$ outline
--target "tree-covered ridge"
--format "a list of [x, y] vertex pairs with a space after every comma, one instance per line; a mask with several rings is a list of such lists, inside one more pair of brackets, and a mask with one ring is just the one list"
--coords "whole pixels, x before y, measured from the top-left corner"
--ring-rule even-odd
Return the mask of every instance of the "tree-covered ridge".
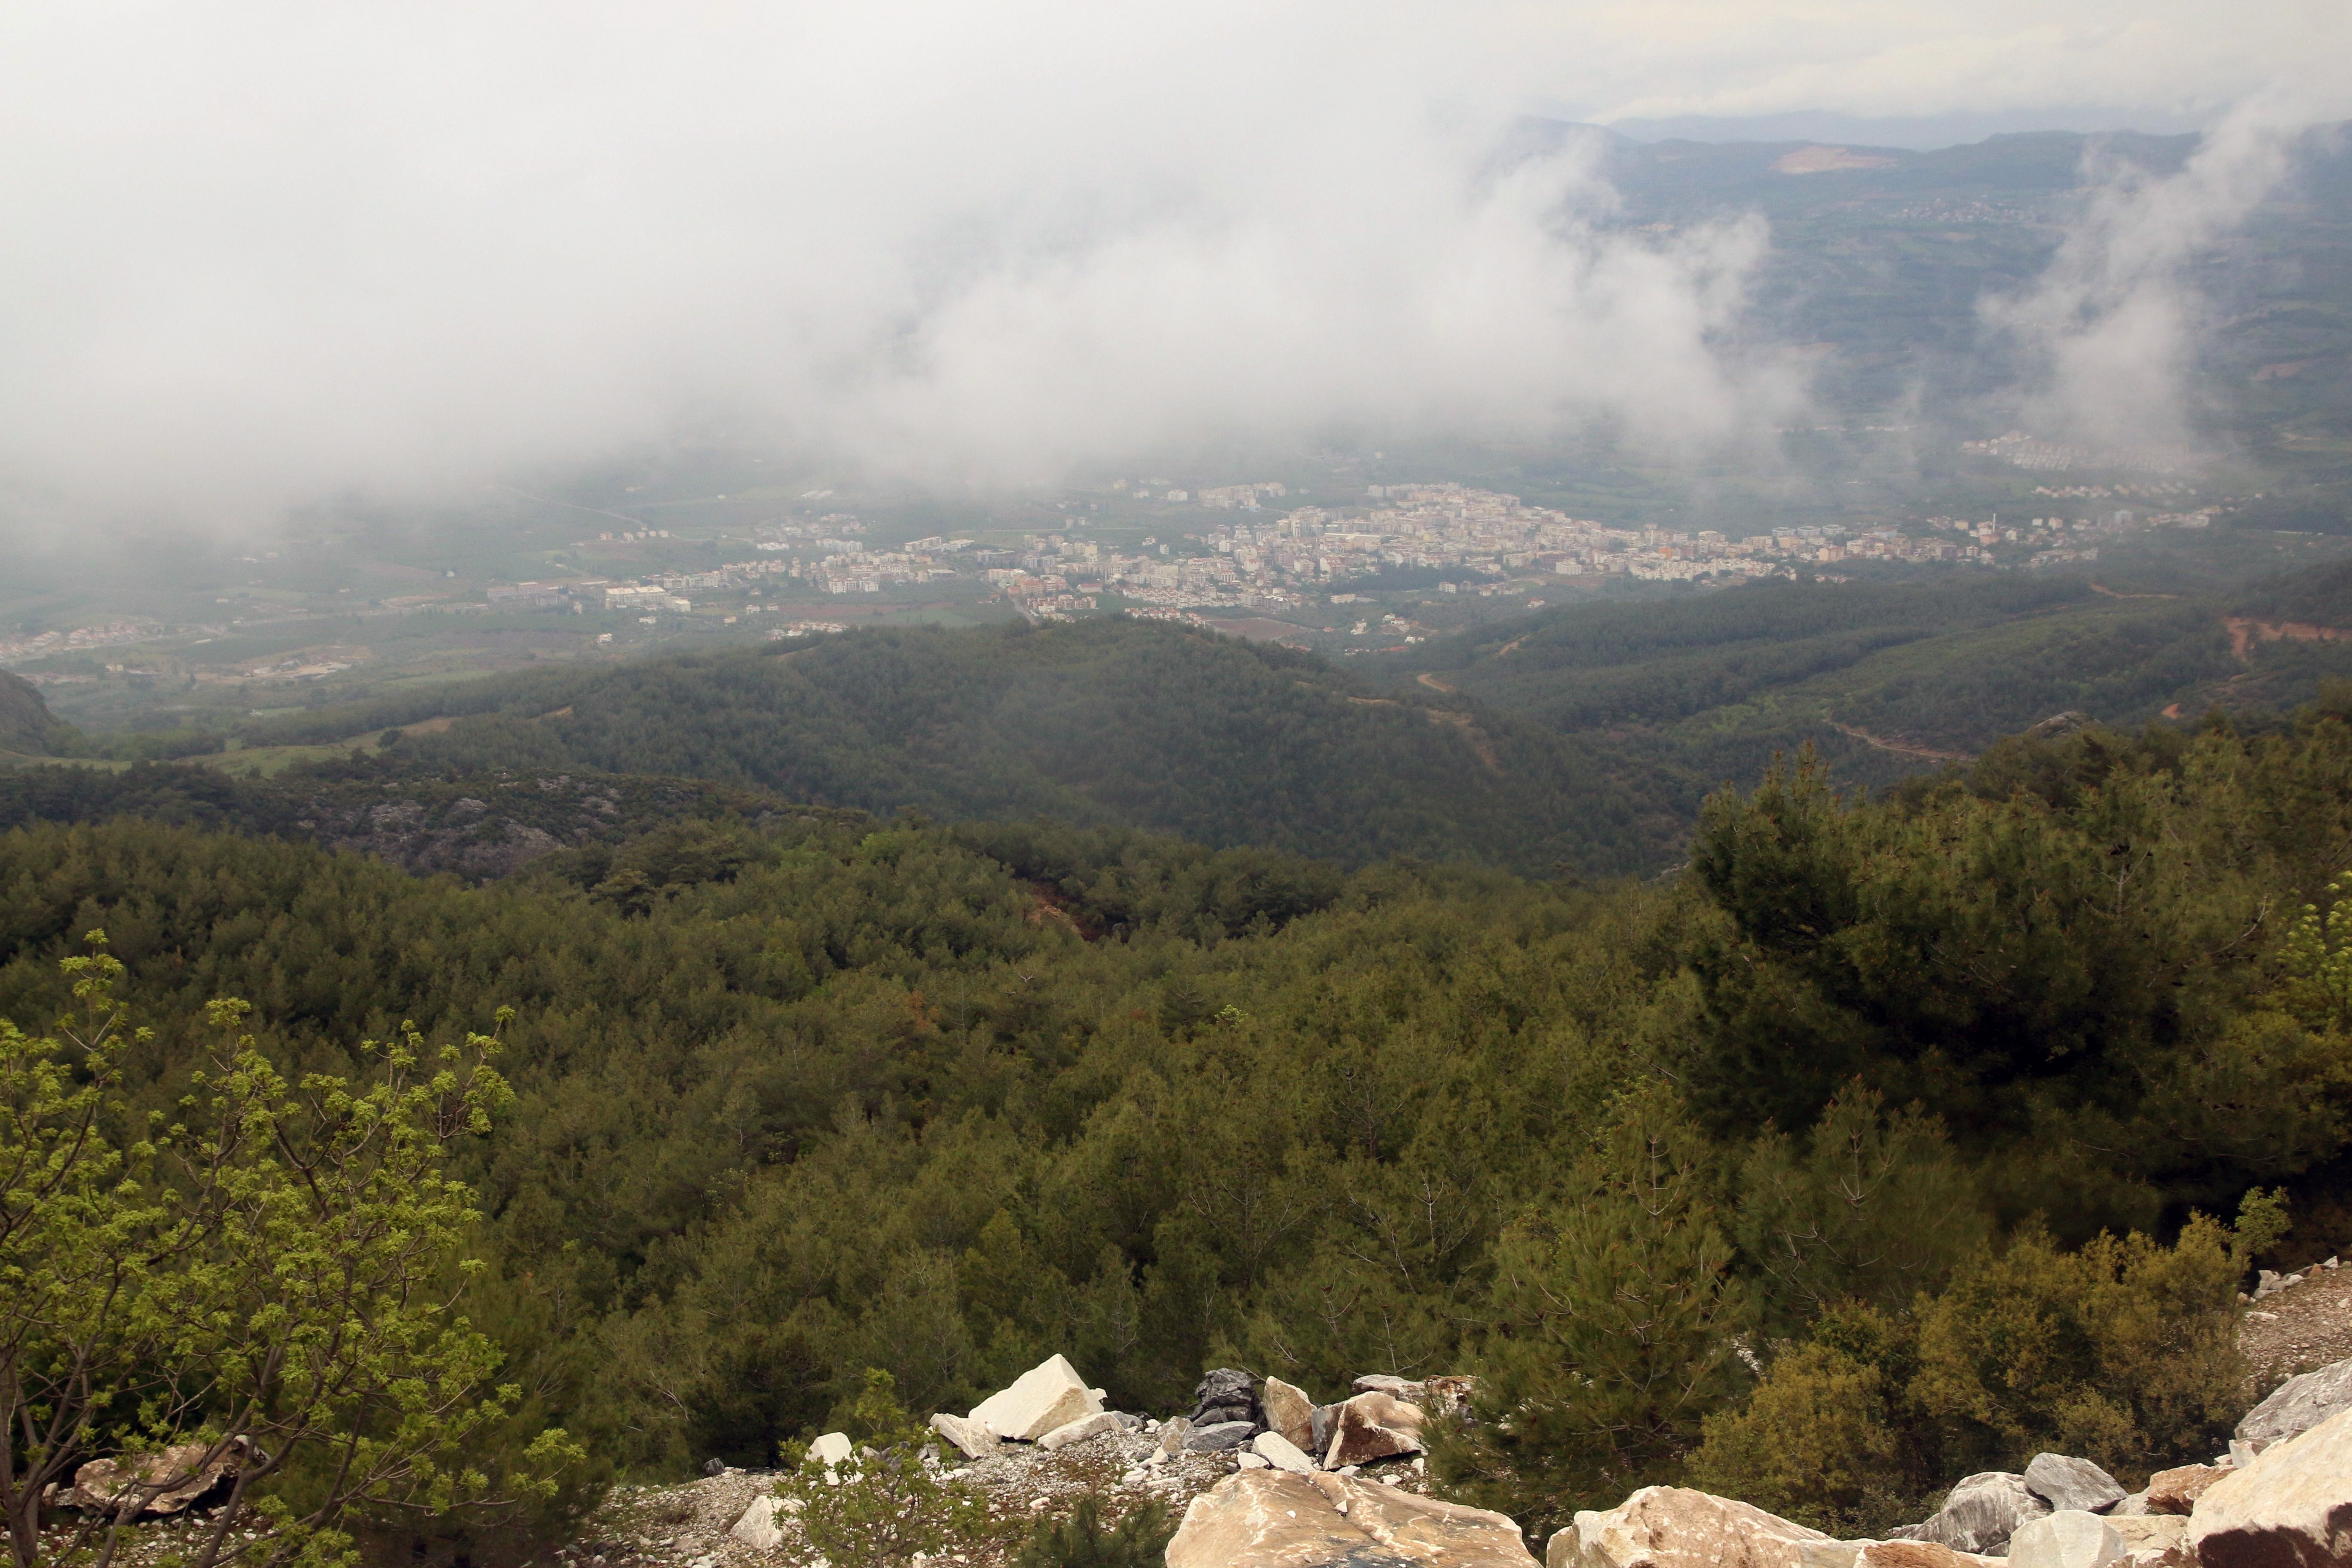
[[604, 671], [482, 683], [450, 697], [256, 724], [249, 742], [314, 740], [422, 718], [434, 705], [464, 715], [442, 732], [411, 735], [402, 746], [423, 761], [467, 767], [686, 775], [764, 788], [789, 798], [888, 814], [908, 807], [945, 819], [1046, 817], [1084, 826], [1136, 827], [1221, 847], [1254, 844], [1356, 864], [1393, 855], [1475, 861], [1538, 873], [1562, 863], [1603, 875], [1664, 864], [1680, 825], [1586, 746], [1432, 692], [1378, 696], [1314, 657], [1156, 624], [1109, 621], [1005, 629], [870, 631], [792, 647], [644, 661]]
[[16, 675], [0, 669], [0, 751], [40, 757], [70, 749], [79, 738], [75, 731], [52, 714], [37, 689]]
[[[1902, 1448], [1899, 1500], [1839, 1496], [1849, 1521], [2063, 1438], [2123, 1470], [2213, 1439], [2240, 1372], [2222, 1350], [2189, 1358], [2190, 1387], [2135, 1393], [2145, 1349], [2053, 1352], [2050, 1389], [1980, 1388], [1990, 1279], [2062, 1299], [2084, 1279], [2208, 1349], [2246, 1258], [2272, 1244], [2321, 1257], [2352, 1237], [2340, 1181], [2352, 1119], [2341, 926], [2325, 919], [2352, 852], [2352, 733], [2340, 703], [2264, 727], [2021, 740], [1886, 800], [1857, 805], [1801, 764], [1710, 805], [1686, 877], [1596, 890], [1400, 862], [1356, 870], [1098, 830], [692, 819], [473, 889], [302, 845], [127, 822], [24, 827], [0, 839], [0, 1016], [55, 1016], [60, 960], [102, 925], [129, 971], [121, 994], [155, 1029], [123, 1062], [134, 1106], [174, 1098], [199, 1060], [206, 1000], [249, 998], [253, 1033], [285, 1070], [352, 1071], [353, 1043], [414, 1020], [428, 1039], [460, 1039], [512, 1006], [503, 1059], [519, 1103], [460, 1171], [484, 1195], [476, 1321], [505, 1345], [526, 1397], [516, 1426], [562, 1425], [614, 1464], [676, 1471], [715, 1453], [751, 1461], [825, 1424], [883, 1367], [911, 1409], [957, 1408], [1054, 1351], [1066, 1352], [1126, 1407], [1176, 1408], [1204, 1364], [1246, 1364], [1320, 1391], [1366, 1369], [1479, 1369], [1527, 1419], [1444, 1456], [1449, 1475], [1536, 1520], [1697, 1472], [1758, 1488], [1811, 1484], [1764, 1472], [1820, 1377], [1883, 1394], [1856, 1444]], [[2299, 1228], [2285, 1239], [2187, 1224], [2283, 1186]], [[1634, 1323], [1602, 1307], [1632, 1269], [1663, 1313]], [[2103, 1228], [2164, 1237], [2085, 1249]], [[2075, 1431], [2055, 1411], [2124, 1411]], [[1764, 1383], [1725, 1347], [1765, 1349]]]
[[1882, 786], [2066, 710], [2131, 728], [2160, 716], [2196, 718], [2213, 705], [2239, 713], [2287, 708], [2314, 699], [2323, 679], [2352, 673], [2352, 642], [2232, 635], [2232, 619], [2295, 619], [2352, 628], [2352, 571], [2328, 566], [2288, 574], [2227, 594], [2175, 596], [2103, 594], [2083, 579], [2011, 576], [1906, 584], [1762, 582], [1721, 593], [1549, 610], [1426, 644], [1396, 660], [1394, 680], [1430, 677], [1467, 696], [1621, 755], [1645, 758], [1658, 783], [1687, 810], [1721, 781], [1755, 778], [1775, 752], [1811, 744], [1848, 779]]

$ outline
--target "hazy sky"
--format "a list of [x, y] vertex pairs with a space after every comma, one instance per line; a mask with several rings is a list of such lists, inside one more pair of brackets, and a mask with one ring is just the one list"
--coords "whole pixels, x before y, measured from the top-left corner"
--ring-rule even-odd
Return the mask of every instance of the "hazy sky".
[[[2253, 99], [2263, 125], [2346, 116], [2352, 6], [2336, 0], [1771, 4], [1771, 0], [1397, 4], [1385, 0], [760, 4], [254, 3], [77, 4], [0, 10], [0, 492], [16, 498], [0, 526], [123, 512], [238, 523], [326, 490], [422, 491], [519, 468], [592, 459], [714, 421], [925, 476], [1022, 480], [1228, 431], [1282, 436], [1349, 420], [1446, 430], [1612, 412], [1663, 439], [1714, 439], [1792, 406], [1798, 385], [1769, 361], [1727, 365], [1710, 349], [1768, 236], [1754, 223], [1641, 245], [1587, 227], [1612, 194], [1572, 157], [1533, 167], [1498, 187], [1474, 177], [1502, 124], [1533, 107], [1599, 120], [1814, 109], [1877, 116], [2083, 105], [2210, 117]], [[2021, 308], [2018, 330], [2063, 333], [2082, 304], [2146, 286], [2113, 245], [2076, 256], [2044, 319]], [[2204, 187], [2222, 212], [2244, 182], [2217, 175]], [[2102, 232], [2130, 248], [2132, 212], [2117, 207]]]

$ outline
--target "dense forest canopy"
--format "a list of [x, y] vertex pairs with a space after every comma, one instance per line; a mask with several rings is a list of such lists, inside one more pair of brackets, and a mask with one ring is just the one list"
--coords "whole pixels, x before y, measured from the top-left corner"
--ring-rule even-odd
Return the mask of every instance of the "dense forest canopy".
[[[500, 1342], [528, 1396], [515, 1430], [559, 1420], [611, 1466], [674, 1474], [712, 1455], [759, 1462], [835, 1418], [870, 1366], [888, 1370], [910, 1409], [959, 1408], [1048, 1352], [1066, 1352], [1123, 1407], [1177, 1408], [1205, 1364], [1240, 1363], [1328, 1392], [1358, 1372], [1476, 1369], [1520, 1419], [1440, 1451], [1454, 1484], [1544, 1521], [1651, 1479], [1701, 1476], [1833, 1523], [1887, 1520], [1954, 1476], [2065, 1440], [2127, 1473], [2216, 1439], [2239, 1373], [2213, 1335], [2247, 1261], [2321, 1256], [2352, 1236], [2341, 1193], [2352, 1098], [2337, 923], [2319, 922], [2352, 856], [2352, 701], [2336, 690], [2291, 721], [2021, 738], [1882, 799], [1846, 799], [1803, 758], [1708, 805], [1684, 876], [1599, 887], [1393, 859], [1351, 870], [1276, 849], [1209, 849], [1119, 828], [935, 825], [814, 812], [679, 811], [475, 887], [297, 842], [139, 820], [27, 823], [0, 837], [0, 1015], [29, 1024], [60, 1010], [59, 962], [101, 928], [128, 970], [121, 992], [154, 1032], [129, 1056], [129, 1114], [184, 1092], [210, 997], [247, 998], [257, 1038], [289, 1070], [357, 1071], [354, 1045], [413, 1021], [430, 1038], [460, 1038], [512, 1008], [502, 1064], [519, 1100], [464, 1169], [485, 1196], [474, 1320]], [[2079, 1331], [2033, 1390], [1979, 1387], [1987, 1311], [2033, 1294], [2170, 1304], [2155, 1316], [2179, 1385], [2149, 1382], [2150, 1351]], [[1813, 1377], [1881, 1389], [1857, 1442], [1903, 1452], [1880, 1494], [1822, 1489], [1772, 1468]], [[1541, 1305], [1613, 1299], [1627, 1268], [1647, 1274], [1666, 1318], [1640, 1326]], [[2284, 1189], [2294, 1228], [2229, 1229]], [[1725, 1352], [1734, 1339], [1765, 1347], [1761, 1375]]]
[[406, 752], [431, 765], [688, 775], [762, 787], [793, 798], [887, 814], [909, 807], [943, 818], [1045, 816], [1083, 826], [1139, 827], [1221, 846], [1255, 844], [1358, 864], [1392, 855], [1483, 862], [1543, 874], [1559, 863], [1605, 875], [1664, 864], [1677, 826], [1671, 815], [1580, 742], [1430, 692], [1380, 696], [1311, 655], [1148, 623], [1104, 621], [974, 631], [891, 630], [580, 672], [483, 681], [469, 690], [256, 723], [248, 742], [332, 740], [454, 711], [456, 723], [399, 742]]

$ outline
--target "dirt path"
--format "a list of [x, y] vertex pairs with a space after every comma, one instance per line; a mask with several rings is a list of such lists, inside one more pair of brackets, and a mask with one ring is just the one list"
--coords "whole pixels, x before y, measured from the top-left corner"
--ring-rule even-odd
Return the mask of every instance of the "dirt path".
[[1452, 694], [1455, 693], [1456, 688], [1433, 674], [1425, 672], [1417, 677], [1418, 682], [1425, 687], [1444, 693]]
[[1831, 721], [1830, 727], [1849, 737], [1859, 740], [1874, 748], [1932, 761], [1965, 763], [1973, 760], [1973, 753], [1937, 749], [1915, 742], [1879, 737], [1859, 728]]
[[2241, 660], [2251, 662], [2253, 644], [2258, 641], [2352, 641], [2352, 631], [2305, 623], [2289, 622], [2269, 623], [2244, 617], [2224, 617], [2222, 624], [2229, 633], [2233, 655]]

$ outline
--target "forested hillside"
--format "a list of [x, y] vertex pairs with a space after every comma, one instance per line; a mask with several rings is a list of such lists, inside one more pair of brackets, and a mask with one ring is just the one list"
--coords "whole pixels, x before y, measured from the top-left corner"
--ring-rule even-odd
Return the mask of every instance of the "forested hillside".
[[1395, 680], [1441, 686], [1619, 753], [1644, 757], [1687, 790], [1754, 776], [1776, 752], [1810, 743], [1836, 761], [1843, 777], [1883, 785], [2066, 710], [2131, 727], [2159, 716], [2283, 708], [2312, 700], [2322, 679], [2352, 672], [2352, 642], [2231, 632], [2232, 620], [2293, 621], [2352, 630], [2352, 567], [2317, 567], [2213, 596], [2106, 595], [2081, 578], [1981, 577], [1942, 584], [1818, 584], [1770, 580], [1719, 594], [1559, 609], [1505, 621], [1394, 657]]
[[248, 742], [331, 740], [439, 715], [458, 715], [446, 730], [406, 737], [400, 749], [425, 764], [685, 775], [762, 787], [789, 798], [888, 814], [908, 807], [947, 819], [1047, 817], [1077, 825], [1139, 827], [1220, 846], [1255, 844], [1357, 864], [1392, 855], [1474, 861], [1538, 874], [1560, 864], [1604, 875], [1668, 863], [1683, 825], [1631, 774], [1611, 769], [1584, 744], [1425, 691], [1377, 695], [1314, 657], [1144, 622], [1100, 622], [971, 631], [879, 631], [731, 653], [645, 661], [599, 672], [488, 680], [396, 703], [254, 723]]
[[69, 746], [77, 737], [71, 728], [54, 718], [37, 688], [12, 673], [0, 669], [0, 752], [11, 752], [37, 756]]
[[[1326, 1387], [1368, 1368], [1484, 1373], [1493, 1421], [1440, 1445], [1448, 1483], [1543, 1525], [1650, 1480], [1694, 1477], [1836, 1528], [1887, 1523], [1956, 1476], [2062, 1447], [2129, 1475], [2226, 1434], [2242, 1375], [2227, 1338], [2239, 1272], [2254, 1258], [2303, 1263], [2352, 1239], [2342, 1184], [2352, 1121], [2342, 912], [2326, 920], [2352, 853], [2352, 698], [2338, 689], [2294, 721], [2000, 742], [1977, 763], [1857, 807], [1801, 763], [1708, 805], [1685, 876], [1594, 890], [1395, 862], [1352, 871], [1264, 850], [1218, 852], [1129, 833], [866, 824], [816, 814], [681, 818], [471, 888], [304, 845], [134, 821], [21, 826], [0, 837], [0, 1015], [35, 1027], [66, 1004], [58, 963], [104, 930], [147, 1037], [130, 1051], [127, 1112], [173, 1102], [199, 1062], [208, 998], [246, 997], [261, 1047], [289, 1068], [366, 1071], [358, 1044], [412, 1020], [433, 1040], [506, 1025], [502, 1062], [520, 1098], [464, 1168], [484, 1194], [472, 1319], [500, 1341], [525, 1400], [503, 1442], [558, 1420], [611, 1467], [677, 1474], [714, 1454], [752, 1463], [830, 1424], [877, 1366], [913, 1409], [959, 1408], [1052, 1351], [1066, 1352], [1125, 1408], [1176, 1408], [1205, 1365], [1235, 1364]], [[2041, 1334], [2026, 1377], [1969, 1348], [1992, 1332]], [[1824, 1380], [1877, 1390], [1856, 1411], [1817, 1396]]]

